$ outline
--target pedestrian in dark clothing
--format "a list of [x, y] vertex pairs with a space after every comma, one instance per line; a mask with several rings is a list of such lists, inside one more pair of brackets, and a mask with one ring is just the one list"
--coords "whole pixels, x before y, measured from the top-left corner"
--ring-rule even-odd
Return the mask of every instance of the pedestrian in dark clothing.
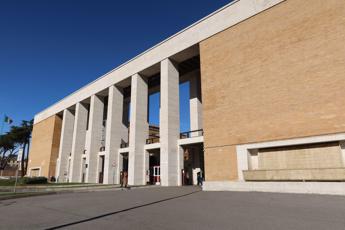
[[197, 184], [198, 186], [202, 186], [203, 184], [203, 179], [201, 175], [201, 172], [198, 172], [197, 175]]

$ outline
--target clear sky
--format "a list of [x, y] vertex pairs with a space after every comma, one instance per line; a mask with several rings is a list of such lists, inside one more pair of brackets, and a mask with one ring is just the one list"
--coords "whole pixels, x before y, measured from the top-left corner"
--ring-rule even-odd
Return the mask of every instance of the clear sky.
[[[141, 1], [93, 0], [29, 0], [0, 0], [0, 113], [1, 122], [5, 113], [14, 120], [14, 124], [18, 124], [23, 119], [29, 120], [37, 113], [100, 76], [205, 16], [230, 2], [230, 0], [177, 0], [171, 1], [153, 0]], [[188, 96], [188, 85], [182, 85], [181, 90], [181, 101]], [[181, 124], [181, 131], [189, 130], [189, 121], [183, 118]], [[152, 112], [150, 119], [151, 123], [157, 123], [158, 113]], [[189, 113], [188, 105], [184, 102], [181, 106], [181, 113]], [[158, 99], [153, 96], [150, 100], [154, 103]]]

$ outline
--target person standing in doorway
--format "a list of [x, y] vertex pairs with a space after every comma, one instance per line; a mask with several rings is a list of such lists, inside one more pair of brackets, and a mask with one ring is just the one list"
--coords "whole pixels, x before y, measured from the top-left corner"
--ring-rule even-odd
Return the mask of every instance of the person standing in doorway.
[[129, 172], [125, 171], [123, 173], [123, 184], [126, 189], [128, 185], [128, 173]]
[[201, 175], [201, 172], [198, 172], [197, 175], [197, 184], [198, 186], [202, 186], [203, 184], [203, 179]]
[[185, 179], [186, 177], [186, 185], [190, 185], [190, 180], [189, 171], [187, 171], [186, 174]]

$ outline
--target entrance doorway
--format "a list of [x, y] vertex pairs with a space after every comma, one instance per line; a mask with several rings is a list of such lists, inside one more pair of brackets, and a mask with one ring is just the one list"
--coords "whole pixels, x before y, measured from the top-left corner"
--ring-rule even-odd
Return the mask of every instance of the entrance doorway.
[[185, 146], [183, 146], [184, 155], [183, 153], [184, 161], [184, 167], [182, 171], [182, 185], [197, 185], [198, 183], [198, 176], [199, 174], [203, 181], [205, 177], [204, 164], [204, 159], [203, 144], [202, 143], [198, 144], [186, 145]]
[[83, 158], [82, 161], [82, 169], [81, 182], [84, 183], [85, 183], [86, 172], [87, 166], [86, 162], [86, 158]]
[[148, 151], [149, 158], [149, 162], [147, 174], [147, 184], [154, 185], [159, 185], [160, 183], [160, 149], [153, 149]]
[[128, 153], [123, 153], [122, 156], [123, 156], [122, 165], [122, 171], [127, 172], [128, 172]]
[[[122, 183], [124, 172], [127, 172], [128, 173], [128, 152], [126, 153], [120, 153], [119, 158], [119, 171], [118, 178], [121, 185]], [[127, 178], [128, 176], [128, 175], [127, 173]]]
[[105, 156], [103, 155], [101, 156], [99, 156], [99, 168], [98, 179], [98, 183], [102, 184], [104, 179], [104, 170]]
[[127, 172], [128, 174], [128, 152], [124, 152], [126, 153], [120, 153], [119, 166], [119, 172], [120, 170], [119, 176], [119, 180], [121, 184], [121, 182], [122, 178], [121, 178], [124, 172]]

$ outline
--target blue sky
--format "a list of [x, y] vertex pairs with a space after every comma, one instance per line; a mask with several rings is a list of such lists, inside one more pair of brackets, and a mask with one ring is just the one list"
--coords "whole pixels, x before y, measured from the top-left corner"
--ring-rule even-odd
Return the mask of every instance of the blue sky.
[[[18, 124], [23, 119], [29, 120], [37, 113], [105, 73], [142, 52], [175, 33], [230, 2], [230, 0], [187, 0], [163, 1], [159, 0], [135, 1], [96, 0], [92, 1], [62, 0], [20, 0], [0, 0], [0, 116], [8, 115], [14, 120], [14, 124]], [[185, 102], [188, 95], [188, 85], [183, 85], [181, 89], [181, 100]], [[181, 121], [181, 131], [189, 130], [189, 121], [184, 116]], [[157, 123], [158, 112], [152, 112], [149, 119], [153, 123]], [[184, 102], [181, 106], [181, 114], [189, 113], [188, 105]], [[157, 96], [151, 98], [153, 106], [157, 100]]]

